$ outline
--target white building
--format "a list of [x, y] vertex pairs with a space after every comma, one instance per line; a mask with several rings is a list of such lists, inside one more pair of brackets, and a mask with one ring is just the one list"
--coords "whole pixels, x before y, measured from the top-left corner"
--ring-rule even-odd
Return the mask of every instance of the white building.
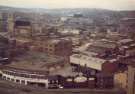
[[81, 54], [75, 54], [71, 56], [70, 57], [70, 63], [72, 64], [79, 65], [84, 67], [85, 66], [89, 68], [94, 69], [100, 71], [112, 73], [112, 72], [116, 71], [118, 66], [117, 67], [116, 59], [112, 59], [110, 60], [102, 59], [97, 57], [89, 56], [91, 55]]
[[62, 34], [78, 34], [76, 35], [80, 34], [80, 30], [74, 29], [63, 29], [65, 30], [61, 30], [57, 31], [60, 32]]
[[0, 72], [2, 76], [3, 79], [6, 80], [21, 84], [27, 85], [31, 85], [44, 86], [46, 88], [48, 88], [48, 78], [44, 76], [46, 75], [44, 75], [34, 73], [30, 73], [25, 71], [15, 70], [9, 70], [5, 69], [7, 70], [1, 70], [1, 72]]
[[86, 55], [79, 54], [75, 54], [71, 56], [70, 59], [71, 61], [70, 62], [74, 64], [76, 64], [82, 66], [86, 66], [93, 69], [100, 70], [101, 72], [102, 68], [102, 64], [103, 64], [107, 61], [105, 60], [93, 57], [86, 56]]

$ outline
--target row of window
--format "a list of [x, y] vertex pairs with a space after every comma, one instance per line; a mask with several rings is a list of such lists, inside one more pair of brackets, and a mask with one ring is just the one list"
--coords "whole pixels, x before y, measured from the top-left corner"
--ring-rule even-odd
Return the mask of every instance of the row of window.
[[21, 83], [25, 84], [25, 80], [22, 80], [9, 78], [7, 77], [6, 79], [6, 76], [3, 76], [3, 79], [11, 80], [13, 83], [14, 81], [18, 83], [21, 81]]
[[42, 75], [30, 74], [19, 73], [13, 72], [4, 71], [5, 74], [16, 76], [23, 77], [32, 78], [45, 79], [47, 77], [44, 75]]

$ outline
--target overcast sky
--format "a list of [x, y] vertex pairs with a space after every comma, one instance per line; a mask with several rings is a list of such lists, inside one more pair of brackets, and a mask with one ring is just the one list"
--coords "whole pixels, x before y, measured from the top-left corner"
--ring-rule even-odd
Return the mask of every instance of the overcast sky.
[[120, 10], [135, 10], [135, 0], [0, 0], [0, 5], [12, 6], [17, 7], [33, 8], [48, 8], [46, 9], [50, 8], [48, 9], [52, 8], [50, 9], [55, 8], [101, 8], [105, 9]]

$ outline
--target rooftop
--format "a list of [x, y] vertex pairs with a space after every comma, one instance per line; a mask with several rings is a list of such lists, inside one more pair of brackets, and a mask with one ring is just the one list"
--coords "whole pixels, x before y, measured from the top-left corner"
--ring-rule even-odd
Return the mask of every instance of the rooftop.
[[[62, 38], [60, 39], [57, 38], [53, 39], [46, 39], [44, 40], [45, 42], [43, 43], [47, 44], [45, 43], [50, 44], [57, 44], [61, 42], [69, 41], [69, 39]], [[43, 40], [42, 41], [37, 41], [39, 42], [43, 42]]]
[[124, 43], [133, 42], [133, 40], [131, 39], [123, 39], [118, 42], [120, 43]]
[[86, 50], [87, 51], [97, 53], [102, 53], [106, 51], [107, 50], [113, 49], [117, 46], [115, 42], [104, 40], [98, 40], [94, 41], [93, 43], [90, 43], [92, 44], [88, 46]]
[[125, 21], [130, 20], [135, 20], [135, 18], [130, 18], [126, 17], [121, 20]]
[[90, 68], [98, 70], [102, 70], [102, 64], [106, 62], [106, 60], [94, 57], [86, 55], [80, 54], [75, 54], [70, 57], [71, 63], [77, 64], [82, 66], [86, 66]]
[[99, 47], [106, 48], [115, 48], [116, 47], [116, 43], [114, 42], [102, 39], [103, 40], [99, 40], [93, 43], [92, 45]]
[[99, 53], [97, 54], [105, 52], [106, 48], [94, 46], [95, 45], [91, 45], [91, 47], [90, 45], [86, 51], [95, 53]]

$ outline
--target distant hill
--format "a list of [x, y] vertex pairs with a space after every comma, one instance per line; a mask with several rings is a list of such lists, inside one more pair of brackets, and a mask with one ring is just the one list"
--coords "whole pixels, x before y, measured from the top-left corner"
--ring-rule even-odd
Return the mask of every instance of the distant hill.
[[27, 13], [31, 12], [44, 13], [46, 13], [57, 16], [67, 16], [71, 14], [78, 13], [80, 13], [87, 17], [93, 17], [100, 18], [109, 16], [110, 17], [114, 18], [129, 17], [135, 17], [135, 11], [115, 11], [103, 9], [98, 9], [94, 8], [90, 9], [92, 8], [67, 8], [63, 9], [65, 8], [59, 9], [52, 9], [36, 8], [20, 8], [12, 7], [4, 6], [0, 6], [0, 12], [27, 12], [25, 13], [29, 12]]

